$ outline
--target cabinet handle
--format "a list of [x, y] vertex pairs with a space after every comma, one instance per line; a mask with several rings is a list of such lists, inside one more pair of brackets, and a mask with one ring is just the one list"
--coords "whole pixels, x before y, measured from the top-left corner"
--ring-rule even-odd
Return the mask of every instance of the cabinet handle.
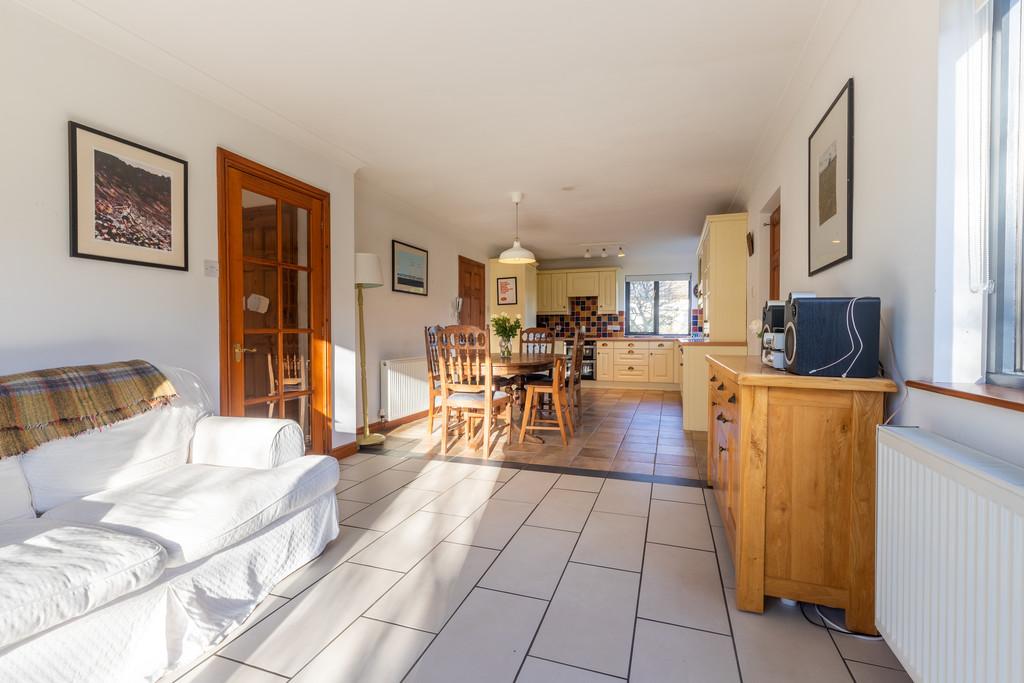
[[724, 390], [724, 383], [720, 383], [718, 387], [716, 388], [719, 390]]
[[712, 375], [710, 378], [710, 382], [714, 382], [718, 381], [716, 375]]
[[732, 420], [725, 418], [723, 414], [719, 414], [716, 418], [719, 422], [725, 423], [729, 423], [733, 422]]
[[634, 369], [634, 367], [632, 366], [627, 367], [628, 371], [633, 371]]
[[634, 354], [635, 352], [631, 349], [627, 351], [627, 354]]
[[718, 403], [715, 401], [711, 401], [711, 406], [716, 407], [718, 406]]
[[732, 394], [728, 400], [729, 403], [734, 404], [736, 403], [736, 395], [734, 394]]
[[720, 454], [727, 451], [728, 449], [725, 447], [719, 446], [718, 449], [718, 453]]

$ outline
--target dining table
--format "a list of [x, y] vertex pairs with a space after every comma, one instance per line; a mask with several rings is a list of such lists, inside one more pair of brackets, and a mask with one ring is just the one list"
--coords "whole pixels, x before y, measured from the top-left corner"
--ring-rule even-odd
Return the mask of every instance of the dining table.
[[[543, 353], [513, 353], [508, 356], [503, 356], [497, 353], [491, 353], [492, 374], [496, 377], [506, 377], [513, 378], [516, 389], [512, 394], [513, 405], [518, 408], [521, 421], [527, 418], [522, 413], [522, 402], [524, 394], [524, 385], [529, 376], [546, 372], [553, 369], [556, 359], [566, 359], [565, 354]], [[545, 443], [541, 437], [528, 433], [525, 438], [532, 443]]]

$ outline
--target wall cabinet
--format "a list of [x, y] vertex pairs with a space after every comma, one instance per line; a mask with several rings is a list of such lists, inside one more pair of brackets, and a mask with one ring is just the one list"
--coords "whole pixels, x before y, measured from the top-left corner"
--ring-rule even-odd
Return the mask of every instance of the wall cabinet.
[[569, 297], [595, 297], [599, 295], [599, 275], [597, 271], [589, 270], [583, 270], [579, 271], [567, 271], [567, 291]]
[[598, 312], [611, 314], [618, 313], [619, 309], [618, 294], [618, 272], [614, 270], [598, 271]]
[[727, 214], [707, 216], [698, 248], [698, 261], [700, 304], [703, 309], [706, 335], [716, 342], [731, 341], [743, 341], [747, 340], [746, 289], [747, 256], [746, 239], [748, 221], [746, 213]]
[[537, 275], [537, 312], [541, 314], [567, 314], [569, 309], [566, 289], [567, 283], [567, 276], [565, 272], [550, 272], [540, 271]]

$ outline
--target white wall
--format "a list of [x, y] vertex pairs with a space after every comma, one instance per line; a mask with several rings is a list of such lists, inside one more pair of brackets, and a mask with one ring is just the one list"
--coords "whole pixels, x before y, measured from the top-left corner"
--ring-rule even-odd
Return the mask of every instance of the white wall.
[[[378, 422], [379, 404], [380, 360], [408, 357], [422, 357], [424, 353], [423, 327], [437, 324], [455, 324], [457, 320], [453, 306], [458, 293], [458, 256], [462, 255], [486, 264], [488, 252], [470, 236], [450, 234], [437, 220], [418, 211], [391, 195], [368, 183], [357, 174], [355, 185], [355, 251], [375, 253], [380, 259], [385, 286], [364, 291], [367, 358], [367, 374], [369, 417], [371, 423]], [[391, 243], [395, 239], [428, 250], [428, 294], [424, 296], [391, 291]], [[350, 291], [347, 295], [351, 301], [354, 295]], [[362, 413], [360, 408], [358, 419], [361, 424]]]
[[[353, 172], [315, 152], [306, 150], [8, 1], [0, 0], [0, 89], [4, 94], [0, 132], [0, 206], [0, 270], [6, 280], [0, 290], [0, 374], [46, 367], [138, 357], [193, 369], [206, 381], [216, 401], [219, 375], [217, 279], [203, 276], [203, 261], [217, 261], [216, 149], [219, 145], [327, 190], [331, 193], [333, 342], [336, 348], [335, 377], [336, 429], [354, 430], [354, 337], [352, 292], [352, 251], [354, 231]], [[189, 161], [189, 272], [182, 272], [69, 258], [67, 120], [75, 120]]]
[[[855, 4], [833, 2], [827, 6], [801, 66], [767, 129], [772, 132], [759, 150], [733, 208], [751, 211], [750, 227], [762, 245], [767, 243], [767, 230], [761, 227], [761, 211], [770, 205], [777, 190], [781, 201], [781, 293], [803, 289], [834, 296], [875, 295], [882, 299], [884, 321], [892, 336], [900, 369], [906, 378], [931, 379], [935, 370], [936, 205], [936, 169], [940, 17], [938, 3], [911, 3], [864, 0]], [[848, 77], [855, 79], [854, 224], [853, 259], [811, 278], [807, 273], [807, 138]], [[897, 421], [922, 427], [1024, 465], [1024, 456], [1010, 435], [1024, 433], [1024, 415], [949, 399], [914, 391]], [[748, 305], [752, 318], [768, 296], [767, 249], [759, 248], [749, 265], [750, 294]], [[883, 331], [882, 358], [888, 370], [894, 366]]]

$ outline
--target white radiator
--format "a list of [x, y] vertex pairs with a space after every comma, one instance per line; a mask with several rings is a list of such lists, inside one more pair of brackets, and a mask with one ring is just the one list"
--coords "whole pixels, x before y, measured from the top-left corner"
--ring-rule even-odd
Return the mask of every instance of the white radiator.
[[1013, 683], [1024, 681], [1024, 469], [916, 428], [883, 428], [878, 433], [876, 593], [876, 620], [878, 628], [913, 679], [920, 683], [970, 682]]
[[384, 412], [384, 420], [391, 421], [426, 410], [429, 402], [426, 357], [404, 358], [381, 361], [380, 382], [381, 408]]

